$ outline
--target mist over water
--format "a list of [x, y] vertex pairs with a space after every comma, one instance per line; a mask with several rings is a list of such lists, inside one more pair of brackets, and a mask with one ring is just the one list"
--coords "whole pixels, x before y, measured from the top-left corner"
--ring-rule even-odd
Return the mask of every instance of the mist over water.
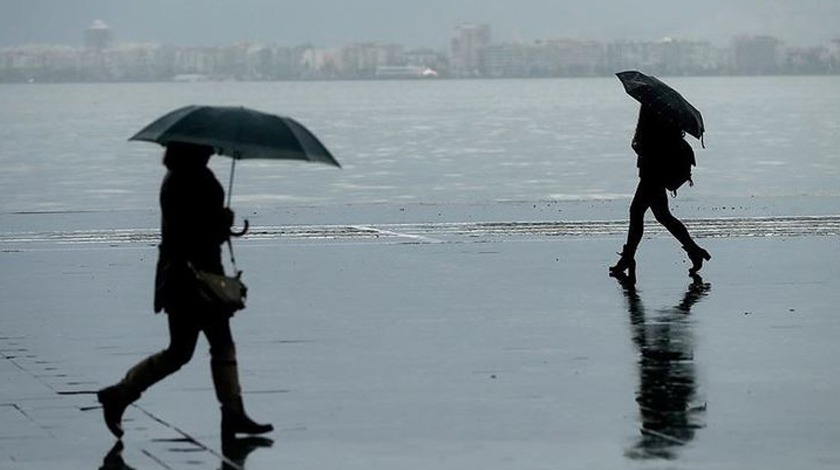
[[[629, 145], [639, 107], [615, 79], [445, 81], [97, 84], [0, 86], [0, 212], [156, 209], [162, 166], [162, 147], [126, 139], [161, 114], [187, 104], [240, 105], [297, 118], [317, 134], [343, 165], [343, 170], [291, 161], [245, 161], [237, 164], [233, 203], [255, 208], [300, 205], [364, 204], [385, 202], [420, 203], [620, 199], [631, 197], [636, 181], [635, 157]], [[837, 196], [840, 191], [840, 116], [840, 80], [836, 77], [747, 77], [743, 78], [665, 78], [703, 112], [707, 129], [705, 150], [690, 136], [699, 165], [694, 171], [695, 187], [680, 190], [680, 197], [714, 197]], [[211, 167], [226, 186], [231, 160], [214, 156]]]
[[448, 47], [452, 27], [462, 22], [486, 23], [493, 26], [494, 37], [501, 41], [524, 41], [553, 37], [599, 40], [625, 39], [648, 40], [669, 37], [726, 42], [737, 34], [768, 34], [800, 47], [822, 44], [836, 36], [840, 8], [835, 0], [707, 0], [703, 2], [677, 2], [666, 0], [619, 2], [612, 0], [592, 0], [585, 2], [569, 0], [428, 0], [424, 2], [357, 0], [351, 3], [339, 0], [312, 0], [305, 2], [279, 2], [264, 0], [216, 1], [211, 8], [199, 0], [127, 2], [111, 2], [103, 0], [78, 0], [71, 3], [47, 0], [9, 1], [1, 2], [4, 14], [0, 18], [0, 46], [51, 43], [78, 44], [82, 41], [81, 31], [95, 19], [102, 19], [114, 27], [119, 41], [188, 45], [214, 45], [248, 41], [291, 44], [310, 42], [325, 48], [355, 41], [397, 42], [414, 47]]

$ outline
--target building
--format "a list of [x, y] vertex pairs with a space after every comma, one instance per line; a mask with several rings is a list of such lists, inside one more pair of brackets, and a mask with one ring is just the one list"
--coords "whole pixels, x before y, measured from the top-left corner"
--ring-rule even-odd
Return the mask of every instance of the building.
[[493, 78], [514, 77], [525, 77], [529, 75], [531, 67], [530, 68], [531, 45], [523, 43], [502, 43], [498, 44], [493, 44], [483, 48], [481, 55], [482, 75]]
[[338, 68], [341, 78], [358, 79], [367, 79], [376, 77], [378, 67], [405, 66], [406, 62], [403, 52], [403, 46], [395, 44], [384, 44], [368, 42], [351, 44], [343, 47], [339, 50], [338, 61]]
[[603, 68], [604, 58], [604, 48], [600, 43], [592, 41], [579, 41], [563, 39], [553, 39], [531, 43], [511, 43], [493, 44], [481, 49], [481, 74], [488, 77], [546, 77], [589, 76], [598, 75]]
[[378, 79], [407, 79], [430, 78], [434, 78], [438, 76], [437, 72], [431, 69], [412, 65], [408, 65], [404, 66], [378, 66], [376, 70], [375, 77]]
[[731, 55], [731, 67], [734, 74], [753, 75], [760, 75], [777, 73], [780, 69], [781, 61], [781, 41], [774, 37], [768, 36], [738, 36], [732, 40]]
[[434, 71], [440, 76], [449, 76], [449, 59], [446, 53], [426, 48], [412, 49], [406, 50], [403, 54], [407, 65], [420, 67]]
[[534, 45], [531, 61], [531, 71], [530, 76], [556, 77], [561, 76], [591, 76], [597, 74], [602, 67], [604, 54], [603, 47], [600, 43], [592, 41], [579, 41], [564, 39], [553, 39], [539, 42]]
[[711, 43], [666, 38], [659, 41], [650, 42], [620, 41], [611, 43], [606, 46], [605, 63], [607, 70], [618, 71], [631, 69], [640, 70], [655, 74], [666, 75], [705, 75], [724, 72], [727, 67], [726, 54], [721, 50], [715, 48]]
[[481, 24], [472, 24], [467, 23], [456, 26], [451, 43], [451, 66], [453, 75], [461, 77], [479, 76], [481, 73], [481, 55], [483, 50], [490, 45], [491, 39], [491, 30], [489, 25]]
[[814, 75], [831, 73], [833, 69], [832, 58], [832, 53], [828, 47], [818, 46], [817, 47], [795, 48], [788, 49], [785, 54], [783, 69], [785, 73]]
[[113, 31], [103, 20], [96, 20], [85, 30], [84, 37], [84, 44], [86, 49], [100, 52], [112, 47], [114, 39]]

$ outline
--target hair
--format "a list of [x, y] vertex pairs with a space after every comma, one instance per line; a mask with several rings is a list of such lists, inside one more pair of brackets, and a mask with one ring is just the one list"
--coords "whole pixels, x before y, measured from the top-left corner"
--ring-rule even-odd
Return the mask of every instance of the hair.
[[176, 169], [200, 167], [206, 166], [209, 159], [216, 151], [211, 146], [174, 141], [171, 141], [166, 144], [166, 148], [163, 159], [163, 164], [170, 170]]

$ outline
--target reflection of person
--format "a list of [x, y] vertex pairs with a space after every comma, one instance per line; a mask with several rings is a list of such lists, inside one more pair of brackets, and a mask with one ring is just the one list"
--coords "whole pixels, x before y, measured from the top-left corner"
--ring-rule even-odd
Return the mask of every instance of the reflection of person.
[[[267, 448], [273, 446], [273, 440], [264, 437], [248, 436], [250, 437], [239, 438], [235, 437], [222, 440], [222, 453], [221, 470], [241, 469], [245, 468], [245, 463], [250, 453], [260, 448]], [[125, 462], [122, 456], [124, 445], [122, 441], [118, 440], [105, 456], [99, 470], [136, 470]]]
[[675, 307], [660, 311], [654, 321], [648, 318], [634, 282], [624, 275], [617, 276], [623, 285], [631, 322], [633, 341], [639, 351], [639, 368], [640, 382], [636, 397], [640, 412], [641, 434], [636, 444], [625, 453], [629, 458], [638, 459], [662, 458], [671, 459], [676, 458], [675, 449], [686, 444], [694, 438], [696, 430], [703, 426], [699, 419], [706, 405], [692, 405], [697, 387], [693, 359], [693, 340], [688, 315], [693, 305], [708, 293], [711, 286], [695, 274], [681, 302]]
[[273, 440], [262, 437], [250, 436], [249, 437], [229, 439], [223, 439], [222, 446], [222, 451], [224, 458], [221, 465], [221, 470], [244, 469], [246, 460], [250, 453], [260, 448], [265, 448], [273, 446]]
[[103, 459], [103, 462], [99, 470], [135, 470], [134, 468], [126, 464], [122, 457], [122, 452], [124, 448], [122, 441], [117, 441], [112, 447]]
[[643, 236], [644, 226], [644, 216], [647, 210], [651, 209], [657, 221], [665, 227], [682, 245], [692, 263], [689, 273], [695, 275], [702, 267], [703, 261], [711, 258], [710, 254], [695, 243], [683, 223], [670, 212], [667, 193], [662, 173], [662, 159], [673, 158], [676, 152], [683, 151], [681, 147], [689, 145], [683, 140], [684, 132], [660, 119], [656, 114], [643, 105], [640, 112], [632, 147], [637, 154], [637, 165], [639, 169], [639, 182], [630, 207], [630, 220], [627, 238], [618, 262], [609, 269], [612, 274], [626, 273], [632, 280], [635, 276], [635, 254]]
[[164, 164], [168, 170], [161, 187], [162, 232], [156, 279], [155, 298], [155, 312], [165, 310], [168, 318], [170, 342], [167, 348], [144, 359], [129, 370], [121, 382], [98, 391], [98, 399], [102, 403], [106, 425], [117, 438], [122, 436], [121, 418], [127, 406], [139, 398], [143, 391], [179, 369], [191, 359], [200, 333], [204, 333], [210, 345], [212, 379], [222, 412], [222, 435], [232, 437], [237, 433], [256, 434], [273, 430], [271, 424], [258, 424], [247, 416], [243, 407], [237, 369], [236, 354], [229, 323], [232, 313], [202, 302], [195, 295], [194, 278], [188, 264], [199, 270], [222, 274], [221, 245], [230, 235], [233, 213], [223, 205], [224, 191], [207, 164], [214, 150], [207, 146], [169, 142], [164, 157]]

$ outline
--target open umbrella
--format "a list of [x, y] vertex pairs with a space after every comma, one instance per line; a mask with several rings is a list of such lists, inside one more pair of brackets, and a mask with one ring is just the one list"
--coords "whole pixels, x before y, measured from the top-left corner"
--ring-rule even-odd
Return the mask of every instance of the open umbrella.
[[[213, 147], [218, 154], [232, 157], [227, 205], [230, 206], [236, 160], [257, 158], [301, 160], [329, 164], [340, 168], [341, 166], [314, 134], [292, 118], [274, 115], [243, 107], [202, 106], [190, 105], [171, 111], [151, 123], [128, 140], [154, 142], [165, 146], [170, 142], [183, 142]], [[249, 223], [245, 219], [245, 229], [236, 235], [245, 234]]]
[[705, 130], [701, 113], [679, 93], [668, 85], [656, 78], [637, 71], [624, 71], [616, 74], [628, 94], [662, 118], [674, 124], [691, 135], [702, 141]]
[[233, 157], [228, 193], [229, 206], [236, 160], [253, 158], [302, 160], [323, 163], [339, 167], [340, 165], [317, 137], [301, 124], [289, 117], [279, 116], [243, 107], [202, 106], [190, 105], [169, 112], [148, 125], [128, 140], [155, 142], [165, 146], [169, 142], [183, 142], [211, 146], [221, 155]]

